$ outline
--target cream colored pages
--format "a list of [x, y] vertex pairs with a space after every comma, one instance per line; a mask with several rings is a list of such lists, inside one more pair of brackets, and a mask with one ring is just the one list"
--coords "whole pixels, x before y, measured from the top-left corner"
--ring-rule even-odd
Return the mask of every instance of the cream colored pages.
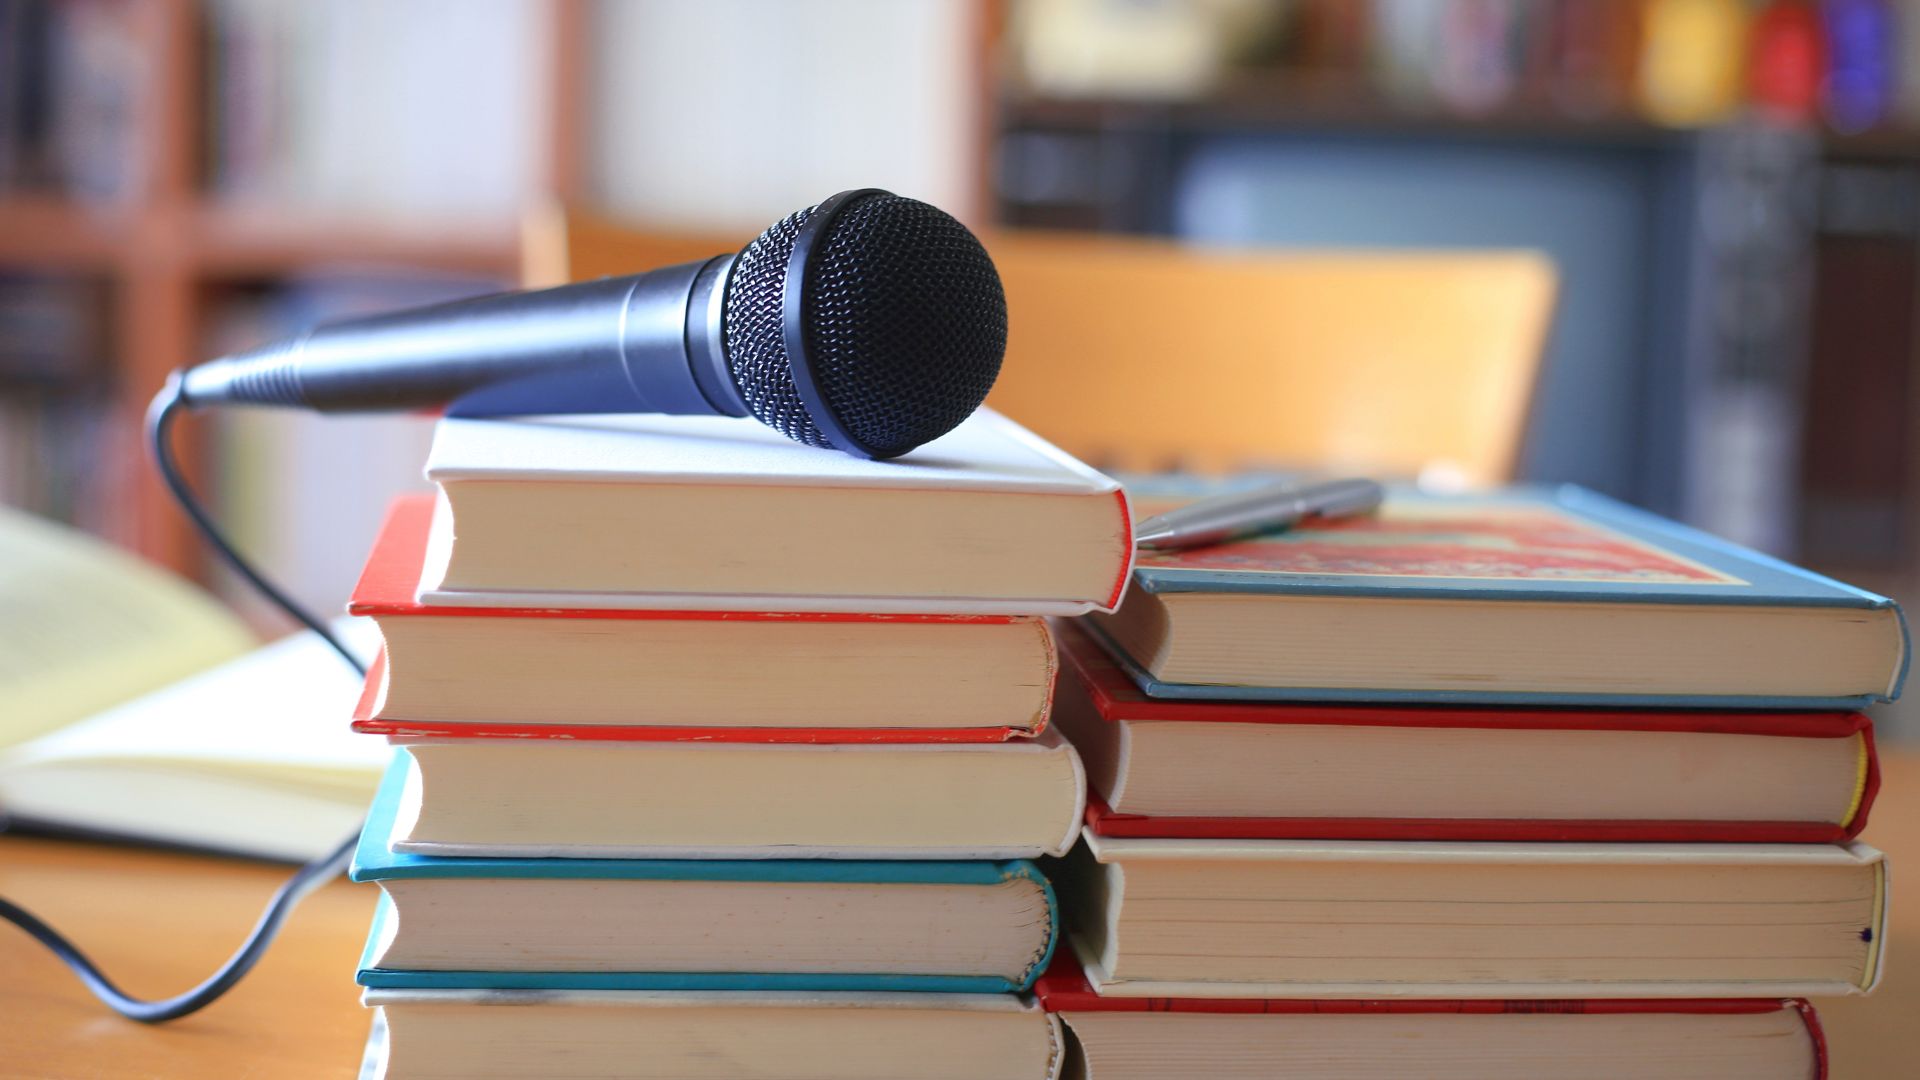
[[1032, 1014], [1039, 1007], [1029, 998], [1006, 994], [864, 991], [670, 991], [539, 989], [421, 989], [368, 987], [361, 991], [361, 1004], [366, 1007], [413, 1006], [537, 1006], [545, 1008], [613, 1007], [678, 1011], [702, 1008], [857, 1010], [898, 1009]]
[[1124, 996], [1261, 997], [1657, 997], [1816, 996], [1867, 992], [1877, 979], [1885, 926], [1884, 856], [1865, 845], [1498, 844], [1265, 841], [1157, 841], [1090, 838], [1086, 849], [1109, 867], [1080, 862], [1061, 885], [1089, 978], [1102, 993]]
[[0, 508], [0, 747], [20, 743], [245, 652], [255, 643], [245, 626], [210, 597], [190, 585], [95, 538], [16, 511]]
[[1238, 839], [1178, 840], [1101, 837], [1089, 832], [1084, 835], [1090, 852], [1101, 862], [1130, 861], [1205, 862], [1211, 861], [1368, 863], [1513, 864], [1723, 865], [1858, 866], [1882, 862], [1885, 855], [1866, 844], [1822, 845], [1780, 844], [1542, 843], [1338, 841]]
[[1233, 1080], [1336, 1075], [1343, 1080], [1477, 1080], [1551, 1078], [1557, 1080], [1806, 1080], [1815, 1075], [1818, 1053], [1806, 1022], [1795, 1008], [1748, 1014], [1523, 1012], [1489, 1015], [1450, 1013], [1352, 1014], [1283, 1013], [1228, 1015], [1170, 1012], [1067, 1012], [1062, 1015], [1088, 1060], [1084, 1080], [1158, 1080], [1173, 1076]]
[[[602, 1080], [608, 1076], [718, 1080], [1055, 1080], [1066, 1056], [1061, 1025], [1028, 1000], [1006, 994], [745, 993], [510, 991], [368, 991], [362, 1002], [379, 1010], [389, 1030], [371, 1039], [376, 1076], [473, 1080], [537, 1076], [563, 1080]], [[389, 1048], [378, 1043], [391, 1042], [391, 1068], [380, 1074]]]
[[[415, 756], [393, 843], [396, 851], [423, 855], [508, 857], [994, 859], [1061, 855], [1077, 836], [1085, 802], [1085, 777], [1075, 752], [1050, 730], [1034, 739], [992, 744], [757, 745], [686, 742], [618, 744], [561, 740], [393, 739]], [[421, 798], [423, 785], [439, 796], [429, 804]]]
[[[37, 822], [273, 857], [303, 859], [332, 847], [363, 814], [391, 752], [382, 740], [352, 733], [347, 722], [360, 680], [317, 636], [305, 632], [0, 753], [0, 811]], [[335, 624], [366, 652], [379, 640], [367, 619]]]
[[[152, 766], [207, 772], [237, 773], [317, 790], [338, 791], [366, 803], [392, 752], [382, 740], [352, 733], [348, 721], [361, 684], [357, 675], [316, 635], [304, 632], [0, 754], [0, 773], [58, 762]], [[335, 624], [361, 652], [377, 647], [379, 640], [368, 619]]]
[[441, 420], [426, 471], [446, 495], [417, 591], [428, 605], [1068, 615], [1111, 608], [1126, 564], [1106, 561], [1115, 553], [1130, 558], [1118, 485], [1001, 416], [983, 409], [951, 433], [899, 459], [877, 462], [794, 444], [753, 421], [714, 417], [602, 416], [505, 421]]
[[981, 976], [1023, 984], [1042, 960], [1054, 929], [1044, 883], [1025, 877], [1009, 877], [991, 884], [588, 878], [390, 878], [379, 881], [394, 909], [382, 923], [395, 929], [367, 955], [368, 967], [423, 971], [640, 972], [708, 972]]

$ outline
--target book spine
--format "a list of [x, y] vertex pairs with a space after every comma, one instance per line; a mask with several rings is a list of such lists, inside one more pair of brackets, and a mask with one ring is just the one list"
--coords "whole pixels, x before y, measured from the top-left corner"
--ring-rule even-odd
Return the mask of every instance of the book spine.
[[1113, 494], [1119, 510], [1121, 544], [1122, 548], [1119, 572], [1112, 591], [1101, 610], [1111, 612], [1117, 609], [1133, 576], [1135, 554], [1136, 550], [1133, 539], [1133, 519], [1129, 501], [1124, 488], [1117, 488]]
[[1695, 1015], [1759, 1014], [1793, 1007], [1806, 1023], [1825, 1076], [1826, 1043], [1812, 1006], [1804, 1000], [1758, 999], [1603, 999], [1478, 1000], [1262, 999], [1207, 999], [1152, 997], [1104, 997], [1089, 989], [1052, 988], [1043, 982], [1040, 991], [1043, 1007], [1050, 1012], [1162, 1012], [1227, 1015], [1640, 1015], [1652, 1014]]
[[353, 721], [354, 732], [398, 738], [556, 739], [578, 741], [747, 743], [804, 745], [927, 744], [993, 744], [1038, 735], [1040, 728], [780, 728], [746, 727], [661, 727], [653, 726], [435, 722], [366, 718]]
[[459, 617], [665, 621], [774, 622], [948, 624], [958, 623], [1000, 625], [1033, 620], [1039, 616], [971, 613], [924, 613], [823, 610], [801, 611], [733, 610], [697, 608], [667, 609], [595, 607], [537, 607], [426, 605], [411, 601], [396, 603], [356, 600], [349, 603], [349, 615], [377, 617]]
[[1011, 880], [1024, 878], [1037, 884], [1041, 889], [1048, 916], [1046, 933], [1029, 966], [1011, 988], [1020, 992], [1030, 991], [1053, 961], [1061, 936], [1061, 917], [1059, 900], [1050, 881], [1033, 862], [1025, 860], [1011, 860], [1002, 864], [1004, 879]]
[[[1099, 630], [1061, 621], [1056, 634], [1064, 667], [1084, 686], [1102, 720], [1111, 721], [1332, 725], [1345, 726], [1516, 730], [1627, 731], [1846, 739], [1872, 726], [1866, 714], [1843, 709], [1744, 711], [1730, 710], [1482, 707], [1469, 704], [1408, 704], [1258, 700], [1257, 690], [1234, 697], [1210, 696], [1205, 700], [1143, 698], [1136, 684]], [[1212, 688], [1230, 693], [1238, 688]]]
[[1881, 785], [1881, 774], [1873, 728], [1870, 722], [1863, 714], [1859, 733], [1862, 740], [1862, 776], [1857, 797], [1849, 815], [1843, 823], [1841, 842], [1854, 840], [1865, 827]]
[[1830, 1069], [1830, 1061], [1827, 1040], [1817, 1012], [1809, 1001], [1802, 999], [1796, 999], [1789, 1004], [1796, 1009], [1804, 1024], [1813, 1047], [1815, 1069], [1813, 1075], [1814, 1080], [1827, 1080]]
[[1433, 842], [1744, 843], [1828, 844], [1845, 842], [1858, 830], [1850, 824], [1807, 822], [1729, 821], [1490, 819], [1150, 817], [1115, 813], [1090, 803], [1086, 818], [1091, 833], [1106, 838], [1323, 840]]
[[769, 972], [485, 971], [394, 969], [362, 966], [356, 973], [357, 985], [385, 989], [653, 991], [673, 993], [740, 992], [1007, 994], [1027, 989], [997, 976], [910, 974], [850, 974]]

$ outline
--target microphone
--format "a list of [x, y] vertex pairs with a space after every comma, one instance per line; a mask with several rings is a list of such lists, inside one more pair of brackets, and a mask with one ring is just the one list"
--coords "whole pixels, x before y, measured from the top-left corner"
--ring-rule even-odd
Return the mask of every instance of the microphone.
[[1007, 311], [1000, 278], [979, 239], [954, 218], [929, 204], [873, 188], [842, 192], [778, 221], [739, 252], [633, 275], [471, 299], [321, 325], [305, 334], [189, 368], [180, 379], [187, 406], [222, 404], [304, 407], [329, 412], [444, 408], [453, 417], [626, 412], [752, 416], [797, 442], [875, 459], [896, 457], [955, 428], [985, 400], [1006, 351]]

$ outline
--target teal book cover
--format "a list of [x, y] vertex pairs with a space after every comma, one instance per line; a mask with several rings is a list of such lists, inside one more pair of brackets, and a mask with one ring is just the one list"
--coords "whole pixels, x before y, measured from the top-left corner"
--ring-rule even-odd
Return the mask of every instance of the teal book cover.
[[[1220, 545], [1183, 551], [1139, 553], [1131, 588], [1160, 599], [1190, 594], [1585, 603], [1589, 604], [1851, 609], [1885, 624], [1885, 684], [1875, 692], [1827, 696], [1516, 692], [1471, 688], [1429, 691], [1201, 684], [1158, 679], [1124, 649], [1116, 650], [1147, 695], [1173, 699], [1361, 701], [1554, 705], [1630, 705], [1682, 707], [1851, 708], [1894, 698], [1905, 680], [1909, 649], [1904, 617], [1895, 602], [1575, 486], [1514, 488], [1488, 496], [1425, 496], [1396, 490], [1378, 515], [1310, 524]], [[1143, 517], [1189, 500], [1197, 493], [1189, 486], [1140, 483], [1127, 488]], [[1123, 635], [1114, 616], [1093, 621], [1112, 645]]]
[[352, 881], [381, 883], [410, 880], [511, 879], [740, 882], [780, 885], [804, 883], [898, 886], [931, 885], [996, 886], [1015, 879], [1032, 882], [1045, 906], [1044, 940], [1032, 963], [1016, 978], [976, 975], [722, 971], [472, 971], [381, 968], [376, 961], [398, 918], [391, 897], [382, 895], [356, 980], [363, 986], [391, 988], [458, 988], [491, 989], [900, 991], [1002, 993], [1026, 990], [1050, 960], [1059, 935], [1058, 904], [1051, 885], [1032, 861], [724, 860], [686, 860], [448, 857], [395, 853], [389, 846], [407, 772], [405, 755], [397, 753], [373, 802], [349, 871]]

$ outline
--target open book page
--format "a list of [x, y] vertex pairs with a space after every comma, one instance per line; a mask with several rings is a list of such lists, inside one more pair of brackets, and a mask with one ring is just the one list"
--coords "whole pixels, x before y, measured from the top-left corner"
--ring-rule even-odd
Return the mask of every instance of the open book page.
[[208, 595], [185, 582], [91, 536], [12, 510], [0, 507], [0, 748], [20, 743], [245, 652], [256, 643], [245, 625]]
[[[328, 850], [352, 829], [364, 811], [390, 753], [385, 740], [352, 733], [348, 724], [360, 679], [317, 635], [303, 632], [0, 753], [0, 812], [18, 823], [282, 859], [306, 860]], [[379, 636], [365, 619], [335, 623], [358, 652], [372, 653]]]
[[[361, 680], [315, 633], [300, 632], [227, 663], [0, 753], [0, 790], [5, 790], [4, 774], [31, 767], [80, 762], [99, 767], [127, 766], [242, 777], [363, 805], [370, 798], [391, 753], [383, 740], [353, 733], [348, 725]], [[355, 649], [366, 654], [378, 646], [378, 636], [370, 620], [356, 619], [336, 623]]]

